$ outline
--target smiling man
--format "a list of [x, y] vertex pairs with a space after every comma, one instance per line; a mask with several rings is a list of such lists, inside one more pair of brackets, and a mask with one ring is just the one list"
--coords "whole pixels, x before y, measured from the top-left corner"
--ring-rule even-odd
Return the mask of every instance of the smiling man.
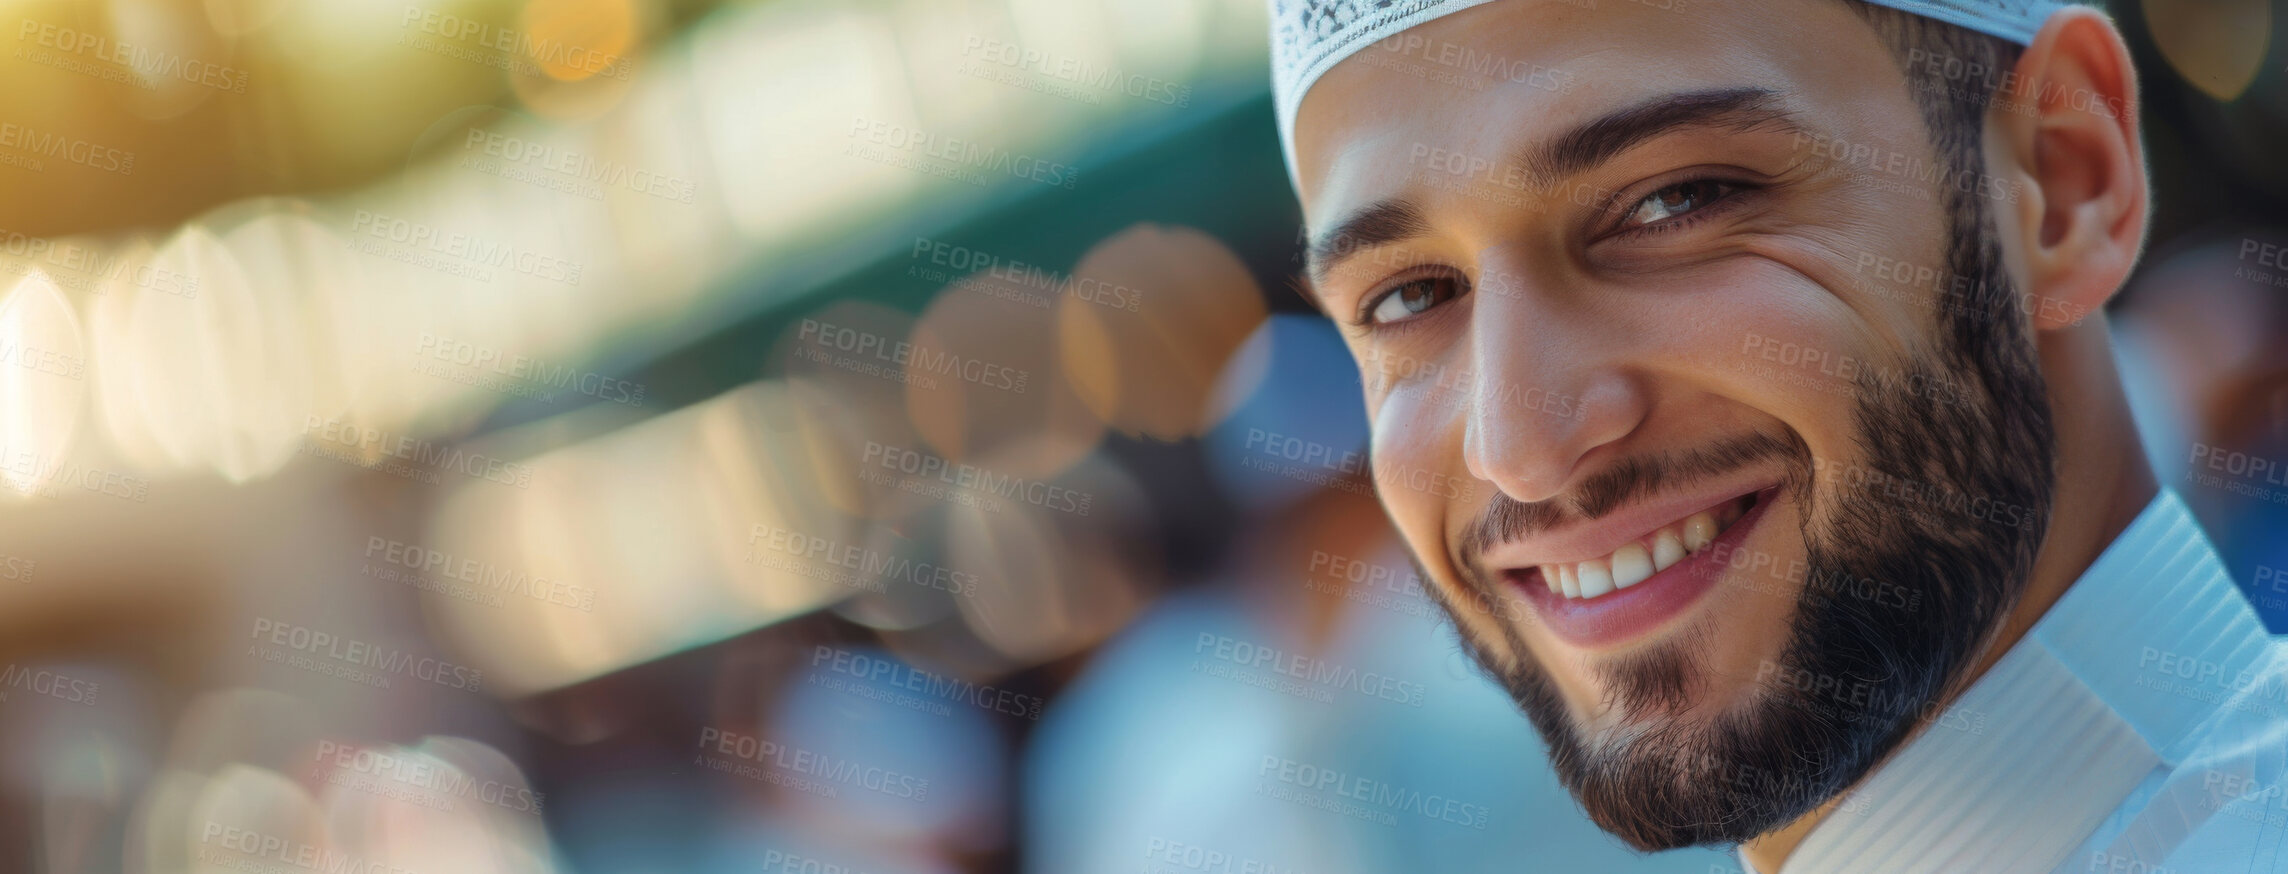
[[[1362, 370], [1381, 500], [1476, 660], [1511, 692], [1547, 742], [1553, 767], [1593, 821], [1640, 850], [1735, 844], [1754, 871], [2288, 871], [2288, 699], [2281, 658], [2175, 494], [2158, 488], [2135, 437], [2101, 310], [2138, 260], [2149, 203], [2131, 60], [2113, 24], [2096, 10], [2033, 0], [1272, 0], [1275, 89], [1286, 156], [1311, 231], [1307, 291], [1340, 327]], [[1476, 488], [1411, 488], [1425, 476]]]

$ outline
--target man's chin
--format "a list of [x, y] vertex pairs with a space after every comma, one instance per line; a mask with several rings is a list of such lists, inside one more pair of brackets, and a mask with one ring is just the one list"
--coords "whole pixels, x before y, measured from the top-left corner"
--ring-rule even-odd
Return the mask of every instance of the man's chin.
[[[1844, 762], [1820, 761], [1821, 744], [1787, 719], [1771, 719], [1777, 702], [1756, 694], [1731, 706], [1710, 702], [1681, 713], [1630, 714], [1614, 727], [1575, 735], [1571, 748], [1577, 757], [1561, 778], [1590, 820], [1639, 851], [1650, 852], [1714, 844], [1739, 843], [1811, 811], [1842, 788], [1842, 781], [1855, 772]], [[1881, 727], [1862, 724], [1859, 728], [1880, 731]]]
[[1596, 720], [1623, 729], [1692, 721], [1725, 709], [1719, 700], [1743, 692], [1728, 683], [1721, 683], [1709, 675], [1710, 649], [1715, 642], [1714, 623], [1705, 617], [1634, 650], [1597, 658], [1589, 664], [1601, 693]]

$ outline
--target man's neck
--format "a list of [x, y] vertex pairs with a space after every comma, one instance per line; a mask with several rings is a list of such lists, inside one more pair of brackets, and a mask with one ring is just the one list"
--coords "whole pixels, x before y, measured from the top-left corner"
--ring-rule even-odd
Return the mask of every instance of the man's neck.
[[[2157, 495], [2159, 486], [2141, 444], [2111, 354], [2109, 334], [2102, 318], [2047, 338], [2041, 349], [2042, 366], [2049, 382], [2056, 439], [2058, 475], [2049, 525], [2024, 592], [1977, 661], [1950, 688], [1943, 703], [1950, 703], [1978, 680], [2032, 628]], [[1830, 815], [1856, 784], [1798, 819], [1741, 845], [1742, 855], [1759, 873], [1774, 874], [1809, 834]], [[1916, 727], [1916, 736], [1928, 725], [1928, 719]], [[1879, 762], [1860, 782], [1883, 767]], [[1944, 707], [1928, 708], [1935, 715]]]

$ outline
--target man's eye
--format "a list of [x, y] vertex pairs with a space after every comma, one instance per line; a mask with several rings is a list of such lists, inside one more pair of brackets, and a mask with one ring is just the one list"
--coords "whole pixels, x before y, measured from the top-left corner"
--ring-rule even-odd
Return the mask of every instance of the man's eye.
[[1408, 281], [1387, 291], [1371, 305], [1367, 317], [1369, 322], [1379, 324], [1399, 321], [1419, 314], [1452, 299], [1456, 294], [1453, 280], [1446, 277], [1425, 277]]
[[1738, 186], [1714, 180], [1695, 180], [1670, 186], [1655, 192], [1640, 201], [1625, 222], [1628, 226], [1641, 227], [1676, 218], [1699, 209], [1734, 192]]

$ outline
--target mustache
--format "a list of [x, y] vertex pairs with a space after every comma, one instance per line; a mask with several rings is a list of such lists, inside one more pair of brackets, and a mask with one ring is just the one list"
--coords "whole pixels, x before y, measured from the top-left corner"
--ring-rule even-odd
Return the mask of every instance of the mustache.
[[1458, 540], [1452, 566], [1468, 569], [1475, 578], [1485, 576], [1477, 559], [1494, 546], [1559, 526], [1568, 521], [1593, 521], [1635, 501], [1698, 480], [1730, 473], [1762, 461], [1782, 459], [1801, 463], [1810, 453], [1800, 439], [1756, 432], [1689, 450], [1626, 458], [1588, 478], [1570, 494], [1535, 502], [1521, 502], [1497, 490]]

